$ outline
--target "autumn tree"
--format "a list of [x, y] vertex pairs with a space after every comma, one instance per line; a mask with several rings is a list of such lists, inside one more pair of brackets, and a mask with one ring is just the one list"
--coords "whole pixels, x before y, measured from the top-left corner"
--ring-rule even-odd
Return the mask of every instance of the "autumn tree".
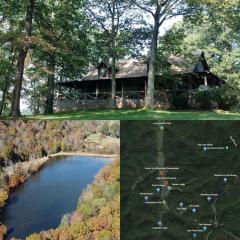
[[0, 225], [0, 239], [4, 239], [4, 237], [7, 233], [7, 226], [5, 225]]

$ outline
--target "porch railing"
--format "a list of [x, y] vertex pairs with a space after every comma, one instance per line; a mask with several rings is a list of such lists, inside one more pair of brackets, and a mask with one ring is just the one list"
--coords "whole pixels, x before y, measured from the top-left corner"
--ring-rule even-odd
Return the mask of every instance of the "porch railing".
[[[111, 92], [99, 92], [98, 94], [94, 93], [91, 92], [91, 93], [63, 94], [58, 94], [57, 99], [60, 100], [68, 99], [75, 100], [106, 100], [111, 99]], [[128, 91], [124, 92], [116, 92], [116, 98], [119, 99], [145, 99], [145, 91]], [[155, 93], [155, 99], [157, 100], [161, 100], [166, 99], [174, 95], [175, 91], [169, 90], [162, 91], [160, 90], [156, 90]], [[188, 90], [182, 90], [180, 91], [177, 92], [185, 92]]]

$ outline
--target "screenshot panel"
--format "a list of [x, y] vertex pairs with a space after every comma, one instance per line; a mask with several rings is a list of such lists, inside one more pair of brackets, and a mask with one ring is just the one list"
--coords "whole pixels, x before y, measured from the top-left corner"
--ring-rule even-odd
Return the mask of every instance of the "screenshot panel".
[[240, 170], [239, 131], [240, 123], [235, 121], [121, 121], [121, 240], [162, 239], [162, 240], [189, 239], [216, 240], [225, 239], [240, 239], [240, 181], [239, 176]]

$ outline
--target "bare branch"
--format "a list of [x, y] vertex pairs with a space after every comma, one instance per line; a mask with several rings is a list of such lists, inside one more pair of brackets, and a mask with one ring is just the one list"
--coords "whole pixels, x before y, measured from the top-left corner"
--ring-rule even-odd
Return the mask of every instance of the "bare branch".
[[178, 1], [180, 0], [175, 0], [172, 2], [169, 1], [168, 4], [166, 3], [162, 11], [162, 15], [167, 14], [171, 12], [173, 10], [174, 6], [176, 7], [178, 7], [174, 5], [180, 2]]
[[158, 26], [160, 27], [167, 19], [167, 16], [164, 16], [160, 21]]
[[110, 4], [107, 0], [106, 3], [107, 3], [110, 14], [113, 15], [113, 12], [111, 6], [111, 2]]
[[137, 0], [132, 0], [135, 5], [141, 9], [149, 13], [154, 17], [155, 16], [153, 12], [148, 8], [143, 6], [136, 1]]
[[88, 10], [94, 18], [101, 26], [105, 31], [109, 31], [108, 30], [105, 26], [102, 21], [99, 20], [99, 19], [95, 14], [89, 7]]
[[166, 5], [169, 1], [170, 0], [163, 0], [165, 1], [160, 0], [160, 6], [162, 7]]

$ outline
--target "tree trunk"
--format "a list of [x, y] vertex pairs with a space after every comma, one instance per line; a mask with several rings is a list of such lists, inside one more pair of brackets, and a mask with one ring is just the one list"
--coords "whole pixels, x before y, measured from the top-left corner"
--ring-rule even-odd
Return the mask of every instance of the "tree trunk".
[[16, 54], [14, 54], [14, 55], [11, 62], [11, 66], [9, 70], [7, 79], [6, 80], [3, 92], [2, 99], [0, 107], [0, 116], [2, 116], [4, 109], [5, 101], [7, 92], [10, 86], [10, 78], [11, 72], [13, 69], [14, 62], [15, 60]]
[[0, 109], [0, 116], [4, 115], [3, 114], [4, 106], [5, 104], [6, 94], [9, 86], [8, 81], [6, 81], [3, 92], [1, 104]]
[[115, 109], [116, 109], [116, 61], [114, 57], [112, 60], [111, 74], [112, 76], [111, 82], [112, 80], [111, 86], [112, 84], [112, 90], [111, 88], [112, 94], [112, 108]]
[[54, 76], [55, 68], [55, 57], [56, 56], [52, 55], [49, 57], [49, 61], [48, 72], [49, 70], [48, 76], [47, 87], [47, 91], [45, 107], [44, 114], [52, 114], [53, 112], [54, 96], [55, 74]]
[[155, 85], [154, 87], [155, 82], [156, 64], [156, 57], [158, 42], [159, 31], [160, 11], [158, 7], [155, 14], [154, 22], [154, 26], [152, 40], [150, 52], [149, 64], [148, 81], [147, 94], [145, 104], [145, 109], [153, 109], [155, 104], [154, 94], [155, 90]]
[[[20, 116], [21, 116], [20, 109], [20, 101], [22, 85], [24, 70], [24, 65], [25, 61], [28, 51], [28, 44], [25, 44], [22, 48], [19, 54], [16, 69], [16, 77], [14, 86], [12, 103], [11, 108], [11, 116], [15, 117]], [[31, 36], [32, 28], [32, 24], [34, 9], [35, 0], [29, 0], [28, 2], [26, 15], [25, 24], [25, 28], [26, 36]]]
[[115, 4], [115, 0], [113, 1], [112, 18], [112, 30], [111, 28], [112, 34], [112, 46], [111, 53], [112, 57], [111, 70], [111, 95], [112, 105], [112, 109], [116, 109], [116, 32], [115, 19], [116, 11]]

